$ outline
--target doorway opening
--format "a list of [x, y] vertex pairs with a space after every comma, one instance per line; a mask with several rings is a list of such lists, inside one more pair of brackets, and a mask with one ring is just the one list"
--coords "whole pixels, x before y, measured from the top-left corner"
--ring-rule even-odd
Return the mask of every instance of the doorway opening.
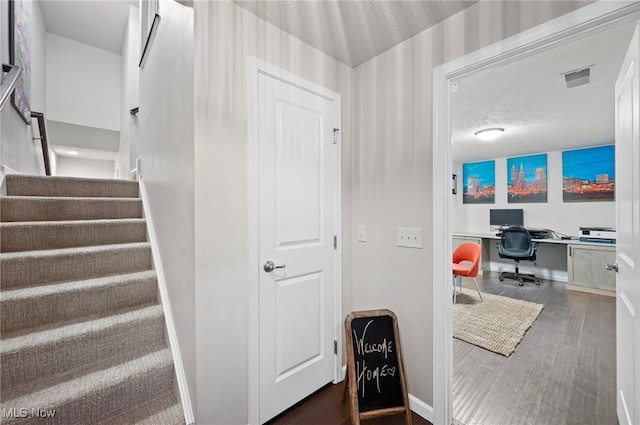
[[[443, 266], [434, 268], [433, 282], [451, 282], [450, 271], [451, 236], [454, 220], [448, 218], [456, 215], [451, 192], [451, 175], [455, 173], [452, 163], [453, 149], [449, 142], [452, 138], [451, 83], [476, 73], [532, 56], [617, 26], [638, 19], [638, 4], [625, 7], [605, 7], [601, 4], [586, 7], [549, 24], [541, 26], [482, 50], [444, 65], [434, 70], [434, 199], [439, 199], [443, 202], [434, 202], [434, 222], [439, 224], [434, 230], [434, 247], [441, 247], [434, 250], [434, 263]], [[453, 367], [451, 285], [434, 285], [434, 323], [439, 325], [434, 331], [434, 423], [451, 423], [453, 416]], [[442, 246], [450, 249], [441, 250]]]

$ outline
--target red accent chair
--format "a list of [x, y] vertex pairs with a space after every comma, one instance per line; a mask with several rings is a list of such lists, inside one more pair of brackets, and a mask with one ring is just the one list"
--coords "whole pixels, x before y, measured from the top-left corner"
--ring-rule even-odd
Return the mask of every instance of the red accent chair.
[[[453, 280], [454, 291], [453, 298], [453, 302], [456, 303], [456, 280], [461, 291], [461, 277], [472, 277], [473, 279], [481, 301], [483, 301], [476, 278], [478, 272], [480, 259], [481, 249], [480, 245], [472, 242], [464, 242], [457, 246], [454, 251], [452, 256]], [[472, 264], [470, 265], [463, 265], [462, 262], [467, 262]]]

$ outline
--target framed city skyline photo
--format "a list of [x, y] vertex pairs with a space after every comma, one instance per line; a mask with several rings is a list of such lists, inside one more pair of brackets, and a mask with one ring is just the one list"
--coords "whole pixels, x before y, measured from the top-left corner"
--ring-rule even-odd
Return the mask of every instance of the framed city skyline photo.
[[509, 158], [507, 160], [507, 183], [508, 203], [547, 203], [547, 153], [533, 155]]
[[596, 147], [572, 150], [562, 152], [563, 188], [563, 202], [615, 201], [615, 153], [614, 144]]
[[467, 163], [462, 164], [463, 174], [463, 204], [482, 204], [495, 203], [495, 160]]

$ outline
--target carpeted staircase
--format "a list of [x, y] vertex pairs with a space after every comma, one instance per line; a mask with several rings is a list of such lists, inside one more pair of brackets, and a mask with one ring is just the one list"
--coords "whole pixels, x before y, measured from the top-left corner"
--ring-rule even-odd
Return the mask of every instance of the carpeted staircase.
[[173, 358], [165, 340], [164, 311], [159, 303], [157, 282], [136, 182], [127, 181], [8, 175], [6, 179], [6, 195], [0, 198], [0, 424], [142, 424], [155, 425], [184, 424], [182, 408], [176, 396]]

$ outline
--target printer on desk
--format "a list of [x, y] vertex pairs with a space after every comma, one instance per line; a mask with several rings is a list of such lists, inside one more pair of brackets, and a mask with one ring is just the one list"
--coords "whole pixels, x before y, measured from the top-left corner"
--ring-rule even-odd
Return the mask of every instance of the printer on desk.
[[597, 227], [579, 227], [579, 241], [586, 242], [591, 242], [611, 244], [615, 244], [617, 236], [615, 229], [611, 228]]

